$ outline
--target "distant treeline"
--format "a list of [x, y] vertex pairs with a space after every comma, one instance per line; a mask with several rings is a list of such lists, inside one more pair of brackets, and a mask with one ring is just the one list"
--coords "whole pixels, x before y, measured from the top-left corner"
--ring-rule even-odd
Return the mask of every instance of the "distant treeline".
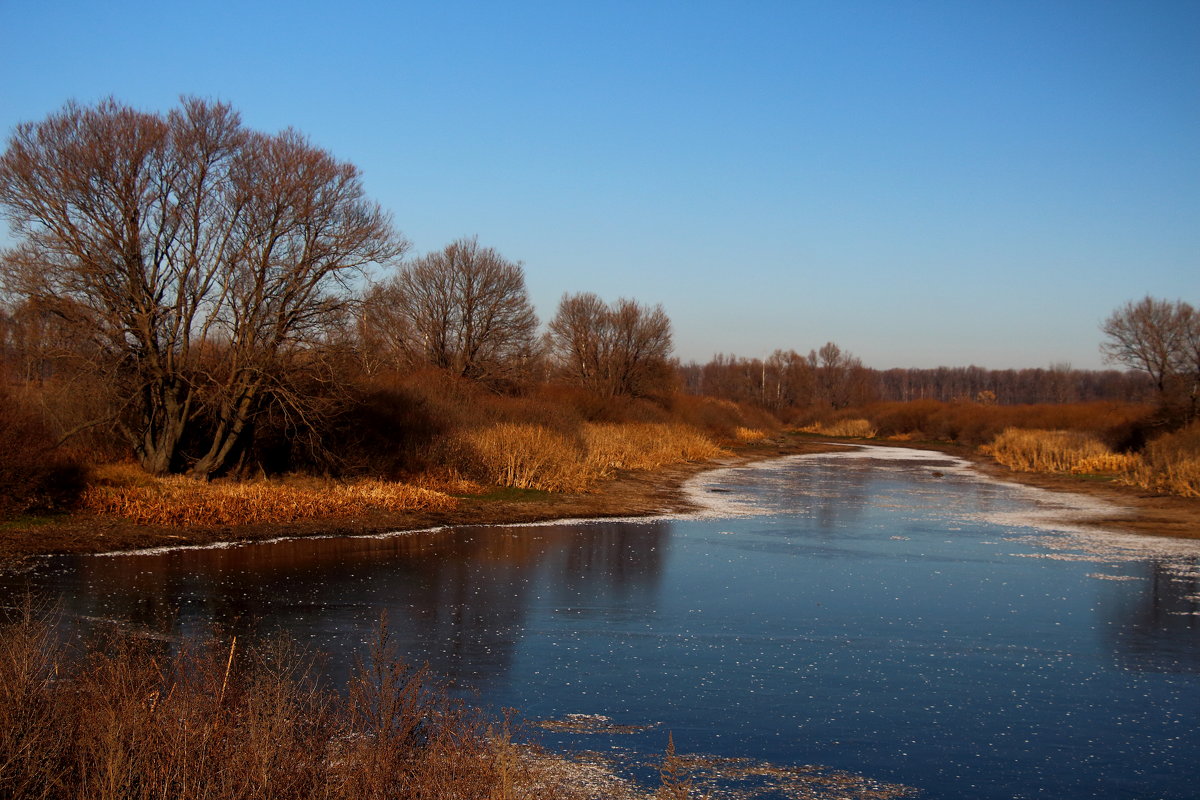
[[1145, 372], [1110, 370], [1079, 370], [1063, 364], [1044, 368], [992, 370], [980, 367], [896, 368], [884, 370], [869, 368], [831, 343], [804, 356], [794, 351], [777, 351], [766, 359], [718, 355], [705, 364], [693, 362], [679, 366], [681, 385], [690, 394], [756, 404], [773, 410], [843, 408], [879, 401], [937, 400], [943, 402], [962, 400], [1009, 405], [1106, 401], [1147, 402], [1153, 399], [1156, 386]]

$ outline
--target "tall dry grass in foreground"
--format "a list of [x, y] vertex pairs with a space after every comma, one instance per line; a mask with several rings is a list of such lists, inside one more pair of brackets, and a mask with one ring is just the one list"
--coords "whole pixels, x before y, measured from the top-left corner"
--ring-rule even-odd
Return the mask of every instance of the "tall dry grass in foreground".
[[392, 511], [445, 510], [455, 508], [457, 500], [444, 493], [411, 485], [376, 480], [336, 481], [313, 479], [292, 482], [264, 481], [205, 483], [182, 477], [155, 478], [130, 465], [111, 465], [97, 470], [96, 481], [83, 492], [81, 503], [86, 510], [124, 517], [138, 523], [169, 526], [207, 525], [232, 525], [295, 521], [313, 517], [350, 515], [373, 509]]
[[486, 427], [460, 432], [451, 442], [457, 466], [465, 472], [476, 474], [482, 479], [499, 485], [548, 491], [584, 492], [599, 481], [612, 476], [615, 471], [655, 469], [671, 464], [713, 458], [725, 452], [707, 437], [689, 426], [664, 423], [584, 423], [574, 437], [541, 425], [520, 423], [500, 423]]
[[0, 625], [0, 797], [52, 800], [158, 800], [298, 800], [302, 798], [464, 800], [574, 797], [567, 773], [555, 780], [531, 766], [532, 747], [514, 745], [506, 729], [453, 699], [424, 672], [396, 660], [384, 625], [344, 691], [336, 692], [321, 683], [312, 657], [282, 639], [248, 646], [237, 640], [187, 640], [171, 651], [164, 642], [126, 639], [94, 643], [82, 652], [69, 651], [56, 636], [52, 621], [26, 608]]

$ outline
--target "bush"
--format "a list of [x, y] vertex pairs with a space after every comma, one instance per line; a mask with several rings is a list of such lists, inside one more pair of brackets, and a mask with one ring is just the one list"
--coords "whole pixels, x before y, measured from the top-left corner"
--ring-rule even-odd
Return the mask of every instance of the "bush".
[[61, 510], [73, 506], [86, 483], [86, 472], [83, 466], [57, 449], [53, 438], [39, 417], [23, 407], [15, 398], [0, 388], [0, 516], [9, 516], [23, 513]]

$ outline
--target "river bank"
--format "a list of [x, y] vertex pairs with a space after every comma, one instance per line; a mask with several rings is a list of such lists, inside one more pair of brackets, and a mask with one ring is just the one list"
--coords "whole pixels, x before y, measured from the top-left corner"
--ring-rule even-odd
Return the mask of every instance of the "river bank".
[[[625, 472], [588, 493], [557, 493], [503, 489], [482, 495], [462, 497], [457, 507], [450, 510], [399, 512], [375, 511], [353, 515], [254, 525], [170, 527], [135, 524], [120, 517], [80, 512], [56, 516], [18, 519], [0, 523], [0, 568], [14, 569], [28, 558], [41, 555], [99, 553], [160, 547], [209, 545], [224, 542], [250, 542], [286, 537], [362, 535], [445, 526], [540, 522], [555, 519], [646, 516], [671, 511], [687, 511], [690, 505], [681, 488], [687, 479], [698, 473], [722, 466], [784, 456], [826, 452], [866, 441], [788, 434], [735, 447], [729, 456], [716, 461], [688, 462], [653, 471]], [[1070, 492], [1102, 499], [1114, 507], [1113, 513], [1087, 521], [1087, 526], [1158, 536], [1200, 539], [1200, 500], [1154, 494], [1112, 482], [1071, 475], [1015, 472], [968, 447], [946, 443], [870, 441], [878, 445], [937, 450], [970, 461], [982, 473], [993, 478], [1059, 492]]]

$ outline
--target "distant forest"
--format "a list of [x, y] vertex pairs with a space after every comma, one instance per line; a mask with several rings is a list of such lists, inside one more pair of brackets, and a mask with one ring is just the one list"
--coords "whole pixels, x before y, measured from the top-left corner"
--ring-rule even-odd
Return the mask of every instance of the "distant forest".
[[967, 401], [1007, 405], [1104, 401], [1148, 402], [1154, 399], [1155, 385], [1145, 371], [1081, 370], [1062, 365], [1040, 368], [993, 370], [975, 366], [957, 367], [876, 369], [863, 366], [860, 361], [831, 343], [803, 357], [794, 351], [777, 351], [767, 359], [719, 355], [704, 364], [693, 362], [678, 367], [681, 387], [690, 394], [753, 404], [778, 411], [794, 408], [847, 408], [873, 402], [905, 402], [914, 400]]

